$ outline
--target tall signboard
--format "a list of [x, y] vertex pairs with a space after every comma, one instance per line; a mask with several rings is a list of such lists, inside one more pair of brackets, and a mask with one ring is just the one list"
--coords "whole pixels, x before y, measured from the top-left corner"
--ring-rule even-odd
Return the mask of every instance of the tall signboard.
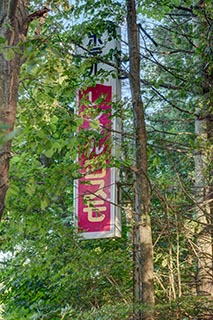
[[[75, 209], [76, 225], [81, 236], [86, 239], [93, 239], [115, 237], [121, 236], [121, 223], [120, 212], [118, 204], [118, 196], [117, 185], [119, 177], [117, 169], [110, 166], [111, 157], [117, 148], [115, 144], [115, 134], [119, 129], [119, 121], [113, 115], [113, 105], [120, 97], [120, 86], [116, 71], [113, 67], [115, 60], [108, 63], [99, 62], [95, 58], [95, 63], [91, 64], [89, 72], [90, 77], [97, 76], [101, 70], [108, 73], [107, 80], [97, 81], [94, 86], [90, 86], [78, 92], [78, 109], [79, 114], [82, 118], [82, 124], [78, 131], [93, 132], [89, 137], [79, 149], [78, 160], [80, 167], [81, 178], [75, 181], [74, 195], [75, 201]], [[103, 57], [109, 54], [110, 50], [116, 50], [118, 43], [116, 39], [108, 40], [108, 34], [104, 33], [101, 37], [94, 34], [85, 39], [81, 54], [88, 54], [94, 56]]]

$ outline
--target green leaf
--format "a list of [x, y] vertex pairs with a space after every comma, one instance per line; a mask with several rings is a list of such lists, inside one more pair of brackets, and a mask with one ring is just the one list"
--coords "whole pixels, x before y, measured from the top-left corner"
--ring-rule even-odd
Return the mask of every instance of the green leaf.
[[14, 59], [15, 54], [13, 49], [9, 48], [4, 48], [3, 51], [3, 53], [5, 60], [9, 61]]
[[43, 199], [42, 199], [40, 204], [41, 210], [45, 210], [47, 207], [49, 203], [47, 199], [45, 198]]
[[100, 121], [98, 120], [92, 120], [90, 123], [90, 128], [93, 129], [98, 129], [100, 126]]
[[44, 153], [46, 157], [51, 158], [52, 157], [54, 153], [54, 149], [52, 147], [51, 149], [47, 149], [49, 150], [42, 152]]
[[0, 44], [4, 44], [6, 41], [6, 39], [2, 37], [0, 37]]
[[58, 118], [55, 114], [51, 119], [51, 123], [56, 124], [58, 122]]
[[27, 193], [31, 196], [35, 193], [35, 184], [28, 184], [25, 189]]

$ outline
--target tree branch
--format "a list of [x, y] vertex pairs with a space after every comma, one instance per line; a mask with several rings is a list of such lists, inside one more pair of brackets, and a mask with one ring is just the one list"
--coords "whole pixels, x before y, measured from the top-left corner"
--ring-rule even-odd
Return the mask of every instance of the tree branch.
[[170, 55], [180, 53], [193, 54], [196, 52], [193, 50], [187, 50], [181, 49], [177, 49], [175, 50], [159, 51], [153, 51], [151, 52], [155, 54], [166, 55]]
[[46, 7], [45, 7], [41, 9], [36, 11], [28, 16], [28, 22], [30, 22], [36, 19], [38, 19], [44, 16], [50, 11], [50, 9]]
[[148, 37], [155, 46], [158, 46], [158, 44], [146, 31], [139, 22], [138, 26], [141, 31]]
[[193, 8], [191, 7], [187, 7], [179, 5], [180, 6], [174, 6], [176, 9], [184, 11], [189, 12], [192, 14], [193, 14]]
[[183, 109], [181, 108], [176, 105], [170, 101], [153, 86], [151, 88], [156, 94], [170, 105], [175, 109], [181, 112], [183, 112], [190, 115], [194, 115], [194, 113], [192, 112], [187, 111], [189, 110]]

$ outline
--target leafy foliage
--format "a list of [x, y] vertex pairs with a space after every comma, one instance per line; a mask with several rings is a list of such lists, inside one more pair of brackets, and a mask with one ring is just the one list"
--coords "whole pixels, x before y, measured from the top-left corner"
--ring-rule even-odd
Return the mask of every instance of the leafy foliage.
[[[76, 1], [76, 5], [71, 7], [68, 1], [50, 1], [51, 12], [40, 27], [40, 21], [32, 21], [25, 45], [25, 59], [20, 80], [20, 91], [16, 130], [8, 137], [4, 135], [5, 127], [0, 127], [2, 139], [13, 139], [13, 153], [10, 166], [10, 186], [7, 196], [7, 210], [0, 227], [1, 251], [7, 255], [1, 262], [1, 293], [0, 300], [3, 305], [3, 317], [8, 320], [25, 319], [129, 319], [132, 314], [132, 272], [131, 225], [126, 226], [125, 207], [132, 209], [134, 190], [129, 184], [134, 185], [134, 136], [133, 117], [127, 88], [127, 100], [117, 106], [116, 113], [121, 115], [123, 126], [122, 145], [122, 159], [114, 158], [114, 164], [122, 169], [123, 222], [124, 226], [122, 239], [84, 242], [77, 237], [73, 222], [73, 180], [79, 175], [78, 166], [75, 161], [79, 146], [85, 144], [86, 134], [77, 134], [77, 129], [82, 120], [75, 114], [77, 90], [95, 82], [95, 78], [84, 80], [92, 57], [81, 61], [75, 56], [73, 43], [80, 44], [87, 31], [100, 33], [112, 25], [109, 21], [118, 24], [125, 22], [125, 3], [121, 1], [101, 1], [93, 1]], [[194, 130], [195, 109], [198, 104], [205, 111], [205, 99], [200, 89], [203, 85], [203, 76], [199, 72], [201, 56], [210, 76], [212, 67], [208, 28], [202, 28], [202, 40], [198, 44], [199, 37], [194, 24], [194, 14], [204, 22], [212, 22], [212, 8], [208, 0], [202, 10], [192, 6], [192, 1], [138, 1], [138, 18], [141, 25], [141, 82], [147, 122], [149, 177], [152, 194], [152, 212], [155, 266], [156, 318], [183, 319], [208, 318], [212, 308], [209, 300], [195, 295], [196, 258], [196, 242], [199, 225], [194, 210], [194, 151], [201, 143], [195, 139]], [[43, 1], [31, 1], [32, 10], [37, 6], [44, 5]], [[12, 50], [2, 52], [8, 59], [12, 59]], [[4, 42], [0, 38], [0, 46], [4, 48]], [[207, 8], [209, 19], [205, 20]], [[205, 146], [210, 149], [209, 141]], [[128, 66], [125, 60], [122, 65]]]

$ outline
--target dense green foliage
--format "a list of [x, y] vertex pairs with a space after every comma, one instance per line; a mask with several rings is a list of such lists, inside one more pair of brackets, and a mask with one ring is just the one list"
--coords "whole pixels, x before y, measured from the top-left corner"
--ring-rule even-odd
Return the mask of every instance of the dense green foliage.
[[[73, 53], [73, 43], [79, 44], [87, 32], [102, 32], [111, 21], [125, 25], [125, 1], [77, 1], [73, 7], [65, 1], [50, 1], [50, 13], [46, 18], [38, 35], [39, 21], [32, 21], [25, 49], [26, 61], [23, 66], [20, 81], [20, 94], [17, 118], [17, 129], [14, 133], [13, 150], [10, 167], [10, 186], [7, 196], [7, 207], [0, 229], [0, 245], [7, 258], [1, 260], [1, 292], [0, 301], [3, 306], [3, 320], [41, 319], [57, 320], [68, 319], [91, 319], [112, 320], [129, 319], [132, 312], [132, 269], [131, 226], [126, 226], [126, 205], [132, 206], [134, 195], [134, 188], [128, 184], [134, 184], [134, 133], [129, 93], [117, 108], [122, 117], [123, 136], [122, 141], [122, 159], [115, 159], [114, 163], [121, 168], [123, 205], [123, 233], [121, 239], [83, 241], [78, 238], [73, 225], [73, 181], [79, 174], [75, 160], [79, 145], [83, 143], [85, 137], [76, 133], [81, 120], [75, 113], [77, 90], [89, 84], [84, 77], [89, 65], [89, 58], [81, 61]], [[198, 105], [204, 106], [203, 92], [200, 88], [204, 82], [200, 67], [204, 61], [210, 75], [213, 70], [208, 38], [212, 27], [212, 9], [209, 1], [205, 1], [206, 9], [192, 8], [192, 1], [172, 1], [138, 1], [138, 19], [140, 24], [141, 52], [141, 70], [142, 92], [145, 108], [147, 124], [150, 187], [152, 192], [152, 217], [155, 263], [156, 319], [203, 319], [212, 308], [208, 300], [196, 295], [196, 265], [197, 254], [196, 239], [199, 226], [194, 209], [194, 152], [201, 142], [195, 139], [194, 128], [195, 111]], [[198, 37], [196, 17], [204, 20], [207, 9], [210, 27], [205, 30], [205, 22], [202, 31], [202, 41]], [[128, 69], [127, 63], [123, 60], [121, 66]], [[206, 148], [211, 148], [210, 142], [206, 140]], [[42, 1], [35, 1], [37, 5], [43, 5]], [[123, 52], [128, 44], [123, 43]], [[122, 54], [122, 59], [126, 59], [126, 54]], [[212, 170], [209, 164], [208, 173]]]

